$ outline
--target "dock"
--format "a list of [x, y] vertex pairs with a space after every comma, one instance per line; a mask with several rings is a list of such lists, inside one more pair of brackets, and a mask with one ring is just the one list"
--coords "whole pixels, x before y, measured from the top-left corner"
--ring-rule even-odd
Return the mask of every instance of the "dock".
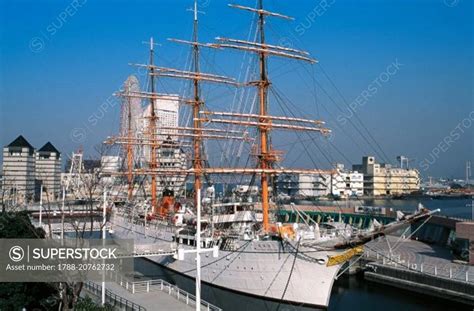
[[365, 252], [361, 259], [361, 265], [364, 269], [364, 278], [369, 281], [381, 283], [392, 286], [429, 295], [440, 297], [465, 304], [474, 306], [474, 266], [453, 261], [451, 253], [444, 247], [435, 244], [431, 245], [414, 240], [402, 239], [393, 236], [389, 236], [371, 242], [366, 245]]

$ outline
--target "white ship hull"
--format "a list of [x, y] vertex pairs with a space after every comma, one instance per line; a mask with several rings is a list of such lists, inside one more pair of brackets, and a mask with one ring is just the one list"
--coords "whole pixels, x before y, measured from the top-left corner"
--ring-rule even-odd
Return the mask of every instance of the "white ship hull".
[[[219, 250], [219, 258], [213, 258], [211, 253], [201, 254], [201, 275], [202, 281], [210, 285], [265, 299], [322, 307], [328, 306], [334, 280], [341, 266], [327, 267], [325, 263], [318, 263], [318, 259], [326, 261], [328, 255], [332, 255], [336, 252], [317, 251], [301, 246], [294, 245], [277, 241], [247, 241], [239, 240], [234, 243], [232, 250]], [[143, 226], [123, 223], [113, 223], [114, 237], [124, 239], [133, 239], [136, 246], [150, 245], [150, 249], [169, 249], [172, 235], [170, 231], [163, 230], [147, 229], [147, 237], [145, 238]], [[179, 261], [170, 256], [151, 256], [146, 258], [158, 264], [181, 274], [194, 278], [196, 271], [195, 256], [187, 253], [184, 260]]]

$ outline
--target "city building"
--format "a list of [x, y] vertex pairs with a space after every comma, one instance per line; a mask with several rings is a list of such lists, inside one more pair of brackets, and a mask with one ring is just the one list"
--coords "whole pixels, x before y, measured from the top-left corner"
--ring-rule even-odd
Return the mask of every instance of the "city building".
[[[155, 106], [155, 115], [157, 119], [156, 124], [156, 132], [157, 142], [160, 143], [167, 139], [169, 135], [177, 132], [176, 128], [178, 127], [179, 115], [179, 99], [178, 95], [169, 95], [163, 94], [160, 99], [155, 100], [154, 104]], [[147, 137], [151, 113], [151, 106], [149, 103], [144, 109], [142, 117], [143, 121], [143, 127], [140, 135], [143, 137]], [[135, 162], [143, 163], [144, 162], [150, 162], [150, 146], [143, 146], [141, 150], [142, 156], [140, 160]], [[177, 136], [170, 137], [173, 141], [177, 141]]]
[[[129, 137], [133, 139], [137, 139], [143, 137], [143, 128], [144, 124], [142, 103], [142, 99], [136, 95], [140, 92], [139, 82], [136, 76], [132, 75], [127, 78], [124, 84], [124, 90], [122, 100], [121, 111], [120, 136], [125, 137]], [[142, 148], [137, 144], [131, 145], [134, 162], [137, 162], [141, 160], [142, 152]], [[131, 96], [127, 96], [128, 93]]]
[[357, 196], [362, 196], [364, 193], [364, 174], [357, 171], [349, 171], [344, 169], [344, 165], [340, 164], [337, 164], [335, 173], [331, 175], [331, 194], [334, 196], [344, 197]]
[[353, 170], [361, 172], [364, 174], [364, 194], [370, 196], [375, 196], [398, 195], [409, 194], [420, 190], [420, 173], [415, 169], [393, 167], [390, 164], [376, 163], [374, 156], [365, 156], [362, 160], [362, 164], [353, 165]]
[[298, 174], [280, 174], [276, 179], [276, 188], [279, 196], [284, 198], [297, 196], [295, 195], [297, 194], [299, 187], [298, 178], [299, 178]]
[[43, 186], [43, 191], [50, 195], [52, 200], [53, 199], [58, 197], [61, 191], [61, 163], [62, 165], [61, 153], [49, 142], [48, 142], [36, 152], [36, 178]]
[[[158, 167], [164, 170], [168, 170], [175, 173], [177, 169], [185, 170], [187, 167], [187, 158], [185, 152], [182, 150], [177, 142], [171, 139], [171, 137], [168, 137], [157, 150], [157, 155]], [[185, 187], [185, 182], [186, 176], [183, 174], [166, 174], [157, 177], [157, 189], [158, 193], [163, 193], [164, 190], [172, 190], [175, 196], [180, 196], [184, 195]]]
[[107, 185], [111, 185], [121, 179], [119, 178], [115, 178], [118, 176], [114, 175], [114, 174], [119, 172], [121, 169], [123, 165], [123, 161], [122, 157], [118, 156], [102, 156], [101, 159], [100, 173], [101, 173], [103, 183]]
[[119, 172], [122, 166], [122, 158], [119, 156], [102, 156], [101, 159], [101, 173], [106, 174], [116, 173]]
[[[155, 108], [155, 114], [157, 118], [157, 126], [156, 133], [159, 141], [162, 141], [168, 138], [169, 133], [176, 133], [176, 128], [178, 127], [179, 113], [179, 99], [178, 95], [169, 94], [171, 95], [162, 94], [160, 99], [155, 100], [154, 104]], [[151, 106], [149, 103], [145, 108], [143, 112], [143, 135], [146, 135], [149, 124], [149, 120], [151, 115]], [[162, 134], [164, 132], [167, 134]]]
[[336, 197], [363, 196], [364, 177], [363, 174], [356, 171], [349, 171], [344, 169], [344, 165], [340, 164], [336, 164], [336, 170], [331, 174], [288, 174], [280, 175], [277, 180], [277, 186], [278, 192], [293, 197], [312, 198], [331, 195]]
[[36, 175], [35, 170], [35, 148], [21, 135], [8, 145], [3, 148], [3, 187], [5, 194], [5, 196], [17, 203], [25, 203], [34, 199], [35, 189], [35, 179]]
[[[120, 136], [127, 136], [130, 130], [131, 137], [137, 138], [142, 126], [142, 116], [143, 112], [142, 108], [141, 99], [135, 94], [140, 92], [139, 82], [136, 76], [132, 75], [127, 78], [124, 84], [124, 94], [121, 109], [121, 119]], [[128, 93], [131, 96], [127, 96]]]
[[297, 179], [298, 185], [298, 189], [295, 196], [304, 197], [308, 197], [308, 198], [324, 196], [329, 194], [330, 192], [331, 179], [331, 175], [327, 174], [299, 174]]

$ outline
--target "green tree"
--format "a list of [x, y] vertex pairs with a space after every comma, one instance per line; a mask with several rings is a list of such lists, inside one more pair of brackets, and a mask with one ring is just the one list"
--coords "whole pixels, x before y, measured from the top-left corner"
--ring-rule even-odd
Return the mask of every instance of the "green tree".
[[89, 296], [85, 296], [87, 297], [82, 298], [81, 297], [76, 305], [75, 310], [80, 311], [113, 311], [114, 309], [112, 305], [106, 304], [103, 306], [96, 304]]
[[[15, 311], [24, 308], [28, 310], [48, 310], [57, 309], [58, 304], [57, 295], [57, 290], [54, 284], [48, 283], [0, 283], [0, 310], [10, 310]], [[0, 238], [6, 239], [11, 238], [44, 238], [45, 233], [42, 229], [34, 227], [31, 223], [27, 212], [24, 211], [20, 212], [5, 212], [0, 214]]]

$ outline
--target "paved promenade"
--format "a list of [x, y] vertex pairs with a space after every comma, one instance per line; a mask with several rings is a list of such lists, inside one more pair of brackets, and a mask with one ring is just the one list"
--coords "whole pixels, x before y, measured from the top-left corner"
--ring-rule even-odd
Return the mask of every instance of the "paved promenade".
[[106, 282], [106, 288], [117, 295], [126, 298], [126, 299], [143, 307], [150, 311], [153, 310], [173, 311], [190, 310], [195, 310], [194, 306], [188, 305], [184, 302], [180, 301], [166, 293], [160, 291], [131, 293], [131, 292], [119, 285], [114, 282]]
[[404, 268], [432, 275], [464, 281], [474, 284], [474, 266], [453, 262], [453, 257], [448, 249], [440, 246], [427, 244], [414, 240], [405, 240], [392, 236], [385, 237], [371, 242], [366, 245], [364, 256], [369, 259], [389, 265], [393, 265], [399, 268]]

